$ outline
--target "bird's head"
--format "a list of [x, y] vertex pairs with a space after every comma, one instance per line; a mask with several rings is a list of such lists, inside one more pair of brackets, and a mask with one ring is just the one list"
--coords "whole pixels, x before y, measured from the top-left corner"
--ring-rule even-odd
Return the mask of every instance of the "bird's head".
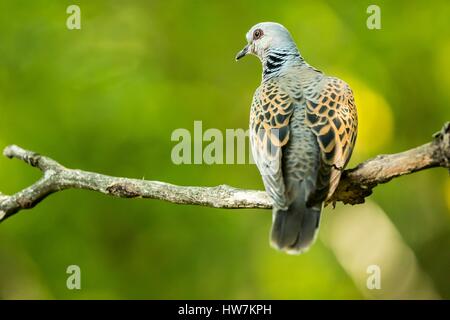
[[257, 56], [262, 60], [264, 60], [265, 56], [269, 51], [274, 50], [293, 51], [298, 52], [295, 44], [289, 32], [285, 27], [278, 23], [270, 22], [263, 22], [255, 25], [247, 32], [246, 36], [247, 44], [236, 56], [236, 61], [248, 54], [252, 54]]

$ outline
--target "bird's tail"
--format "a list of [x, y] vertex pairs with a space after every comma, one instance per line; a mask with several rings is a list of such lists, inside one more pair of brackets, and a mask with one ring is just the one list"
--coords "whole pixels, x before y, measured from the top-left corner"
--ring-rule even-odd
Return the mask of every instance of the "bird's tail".
[[273, 221], [271, 235], [271, 245], [277, 249], [285, 251], [290, 254], [299, 254], [306, 251], [314, 243], [319, 227], [320, 218], [322, 207], [322, 203], [309, 207], [306, 206], [305, 201], [300, 197], [290, 205], [287, 210], [273, 209]]

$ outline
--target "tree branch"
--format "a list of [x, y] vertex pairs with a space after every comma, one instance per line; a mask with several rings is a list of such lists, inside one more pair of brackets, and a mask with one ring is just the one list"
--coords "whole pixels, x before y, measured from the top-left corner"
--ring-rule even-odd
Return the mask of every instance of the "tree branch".
[[[261, 191], [239, 189], [224, 185], [212, 187], [178, 186], [164, 182], [115, 177], [74, 169], [70, 169], [49, 158], [13, 145], [5, 148], [3, 154], [9, 158], [17, 158], [42, 171], [43, 175], [36, 183], [10, 196], [0, 194], [0, 222], [23, 209], [28, 209], [33, 207], [52, 193], [67, 189], [86, 189], [117, 197], [128, 198], [144, 198], [164, 200], [174, 203], [200, 205], [219, 208], [271, 208], [271, 201], [265, 192]], [[354, 204], [363, 203], [365, 198], [371, 194], [373, 188], [394, 178], [432, 167], [442, 167], [450, 169], [450, 123], [446, 123], [440, 132], [434, 135], [433, 141], [418, 147], [400, 153], [388, 155], [381, 155], [360, 164], [355, 168], [344, 171], [337, 190], [328, 202], [334, 203], [340, 201], [346, 204]]]

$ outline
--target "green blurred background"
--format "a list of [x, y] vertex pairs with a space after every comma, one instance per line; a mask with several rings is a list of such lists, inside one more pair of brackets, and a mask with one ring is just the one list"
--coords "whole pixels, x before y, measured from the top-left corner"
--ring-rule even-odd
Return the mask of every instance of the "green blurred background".
[[[379, 153], [397, 152], [428, 142], [450, 116], [450, 5], [448, 1], [376, 1], [381, 9], [382, 30], [368, 30], [366, 8], [375, 1], [176, 1], [106, 1], [4, 0], [0, 4], [0, 149], [12, 143], [48, 155], [68, 166], [112, 175], [159, 180], [185, 185], [215, 185], [224, 183], [239, 187], [263, 189], [259, 173], [254, 165], [174, 165], [171, 161], [171, 132], [178, 127], [192, 130], [194, 120], [203, 120], [203, 128], [247, 128], [251, 97], [260, 80], [261, 66], [253, 56], [236, 63], [233, 56], [245, 43], [245, 32], [258, 21], [279, 21], [291, 31], [306, 61], [325, 72], [345, 79], [355, 91], [360, 120], [358, 143], [350, 166]], [[113, 298], [208, 299], [218, 298], [273, 299], [450, 298], [450, 181], [445, 169], [432, 169], [397, 179], [377, 188], [366, 204], [352, 207], [339, 204], [336, 210], [325, 209], [320, 239], [307, 254], [292, 257], [272, 250], [267, 242], [272, 217], [268, 210], [229, 210], [177, 205], [159, 201], [117, 199], [86, 191], [71, 190], [53, 195], [30, 211], [23, 211], [0, 225], [0, 299], [30, 298], [49, 299]], [[22, 163], [0, 157], [0, 191], [12, 194], [39, 178], [39, 172]], [[73, 264], [81, 266], [82, 290], [66, 289], [66, 267]], [[81, 6], [81, 30], [66, 29], [66, 7], [72, 3]], [[381, 266], [381, 290], [366, 290], [367, 265]]]

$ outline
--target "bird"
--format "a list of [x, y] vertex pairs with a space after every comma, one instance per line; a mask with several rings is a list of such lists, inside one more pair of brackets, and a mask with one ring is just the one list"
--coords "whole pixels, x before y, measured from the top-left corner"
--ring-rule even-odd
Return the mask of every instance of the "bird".
[[306, 62], [300, 53], [290, 33], [283, 25], [273, 22], [262, 22], [253, 26], [246, 34], [247, 45], [236, 56], [236, 61], [248, 55], [256, 55], [262, 63], [262, 80], [253, 97], [250, 110], [249, 137], [253, 159], [260, 172], [266, 192], [272, 200], [273, 205], [272, 226], [270, 236], [271, 246], [289, 254], [299, 254], [307, 251], [315, 241], [318, 233], [321, 215], [324, 204], [332, 195], [336, 189], [343, 171], [349, 161], [355, 145], [357, 134], [357, 112], [352, 90], [348, 84], [339, 78], [326, 75]]

